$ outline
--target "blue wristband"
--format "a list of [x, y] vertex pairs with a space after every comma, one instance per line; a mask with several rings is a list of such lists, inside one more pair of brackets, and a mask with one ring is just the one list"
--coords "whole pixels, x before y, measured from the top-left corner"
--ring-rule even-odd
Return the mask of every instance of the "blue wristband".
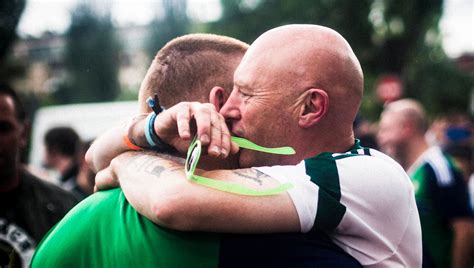
[[175, 152], [175, 149], [171, 146], [162, 141], [155, 131], [154, 126], [155, 120], [158, 114], [165, 110], [160, 105], [159, 100], [157, 95], [155, 94], [153, 98], [149, 97], [146, 101], [148, 105], [153, 111], [147, 116], [146, 121], [144, 128], [145, 137], [152, 150], [163, 152]]
[[157, 116], [157, 115], [154, 111], [147, 116], [146, 123], [144, 127], [144, 131], [146, 139], [150, 147], [156, 147], [157, 145], [155, 137], [157, 137], [157, 136], [154, 130], [154, 123]]

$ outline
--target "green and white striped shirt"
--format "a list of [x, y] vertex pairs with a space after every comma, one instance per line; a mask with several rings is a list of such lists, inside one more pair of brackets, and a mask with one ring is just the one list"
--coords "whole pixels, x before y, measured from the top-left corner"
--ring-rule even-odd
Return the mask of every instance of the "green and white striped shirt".
[[295, 185], [289, 192], [299, 215], [302, 232], [310, 232], [316, 229], [327, 231], [334, 242], [360, 262], [363, 266], [390, 267], [421, 267], [422, 254], [421, 237], [421, 228], [412, 185], [409, 178], [401, 166], [389, 157], [379, 151], [360, 147], [357, 142], [352, 151], [344, 153], [322, 153], [312, 158], [303, 161], [295, 166], [282, 166], [262, 167], [256, 168], [282, 183], [291, 182]]

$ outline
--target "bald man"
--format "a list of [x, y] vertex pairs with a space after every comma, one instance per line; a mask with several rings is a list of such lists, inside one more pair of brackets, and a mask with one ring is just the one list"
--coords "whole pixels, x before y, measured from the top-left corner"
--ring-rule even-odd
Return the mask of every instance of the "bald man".
[[[266, 190], [284, 182], [290, 182], [294, 186], [286, 193], [262, 197], [251, 197], [226, 193], [198, 185], [186, 179], [182, 164], [159, 157], [144, 157], [136, 153], [123, 154], [113, 160], [108, 175], [118, 180], [126, 196], [136, 209], [158, 224], [181, 230], [241, 232], [301, 232], [305, 234], [270, 235], [271, 240], [254, 237], [242, 237], [233, 261], [244, 265], [246, 256], [273, 256], [282, 260], [294, 258], [291, 243], [305, 241], [308, 251], [315, 232], [325, 231], [334, 242], [365, 266], [402, 267], [421, 267], [421, 230], [412, 187], [409, 178], [400, 166], [389, 157], [372, 149], [364, 148], [354, 139], [352, 124], [360, 103], [363, 87], [363, 77], [360, 65], [350, 46], [341, 35], [331, 29], [314, 25], [289, 25], [276, 28], [265, 33], [252, 44], [234, 74], [234, 89], [220, 112], [230, 124], [232, 133], [268, 147], [292, 146], [297, 154], [289, 156], [273, 155], [241, 149], [239, 160], [241, 170], [197, 170], [203, 176], [245, 185], [256, 190]], [[191, 117], [196, 119], [198, 137], [211, 155], [226, 156], [231, 150], [226, 125], [215, 119], [216, 110], [207, 105], [200, 106], [194, 103], [183, 103], [177, 108], [171, 108], [158, 115], [153, 126], [158, 138], [179, 150], [184, 150], [182, 141], [191, 138], [189, 123]], [[161, 170], [160, 174], [149, 174], [145, 170]], [[246, 254], [247, 249], [257, 251]]]
[[385, 107], [381, 117], [380, 126], [377, 138], [382, 150], [394, 157], [409, 174], [415, 187], [416, 202], [418, 204], [423, 234], [424, 256], [424, 265], [434, 261], [435, 267], [472, 267], [472, 255], [473, 249], [471, 245], [474, 227], [467, 189], [459, 169], [454, 166], [451, 158], [444, 154], [440, 148], [436, 146], [430, 147], [425, 139], [425, 134], [428, 124], [423, 107], [416, 100], [404, 99], [389, 104]]

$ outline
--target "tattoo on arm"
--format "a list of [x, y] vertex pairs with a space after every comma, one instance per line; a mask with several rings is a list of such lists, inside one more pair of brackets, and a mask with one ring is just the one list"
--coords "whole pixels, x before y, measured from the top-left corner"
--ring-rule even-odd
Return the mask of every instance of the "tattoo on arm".
[[183, 165], [174, 161], [170, 159], [162, 159], [155, 157], [156, 155], [139, 154], [141, 155], [135, 155], [127, 164], [127, 166], [132, 168], [137, 172], [145, 172], [155, 176], [160, 177], [164, 171], [174, 172], [176, 171], [183, 170]]
[[260, 185], [262, 185], [262, 177], [267, 176], [263, 173], [256, 169], [250, 168], [251, 169], [238, 170], [234, 170], [233, 172], [238, 175], [245, 178], [249, 179], [256, 182]]
[[154, 175], [157, 177], [160, 177], [162, 173], [165, 169], [164, 167], [157, 165], [154, 167], [149, 171], [150, 170], [146, 170], [147, 173]]

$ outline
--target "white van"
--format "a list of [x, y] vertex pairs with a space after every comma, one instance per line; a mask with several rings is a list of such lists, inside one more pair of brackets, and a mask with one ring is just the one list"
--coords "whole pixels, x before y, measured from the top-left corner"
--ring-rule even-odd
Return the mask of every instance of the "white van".
[[40, 108], [36, 113], [32, 127], [32, 135], [31, 146], [29, 156], [29, 164], [34, 168], [41, 168], [41, 164], [44, 153], [44, 135], [50, 128], [62, 126], [71, 127], [76, 131], [83, 141], [91, 140], [107, 130], [124, 122], [133, 116], [138, 112], [138, 101], [128, 101], [126, 102], [116, 102], [98, 103], [78, 104], [54, 106], [49, 106], [44, 108]]

